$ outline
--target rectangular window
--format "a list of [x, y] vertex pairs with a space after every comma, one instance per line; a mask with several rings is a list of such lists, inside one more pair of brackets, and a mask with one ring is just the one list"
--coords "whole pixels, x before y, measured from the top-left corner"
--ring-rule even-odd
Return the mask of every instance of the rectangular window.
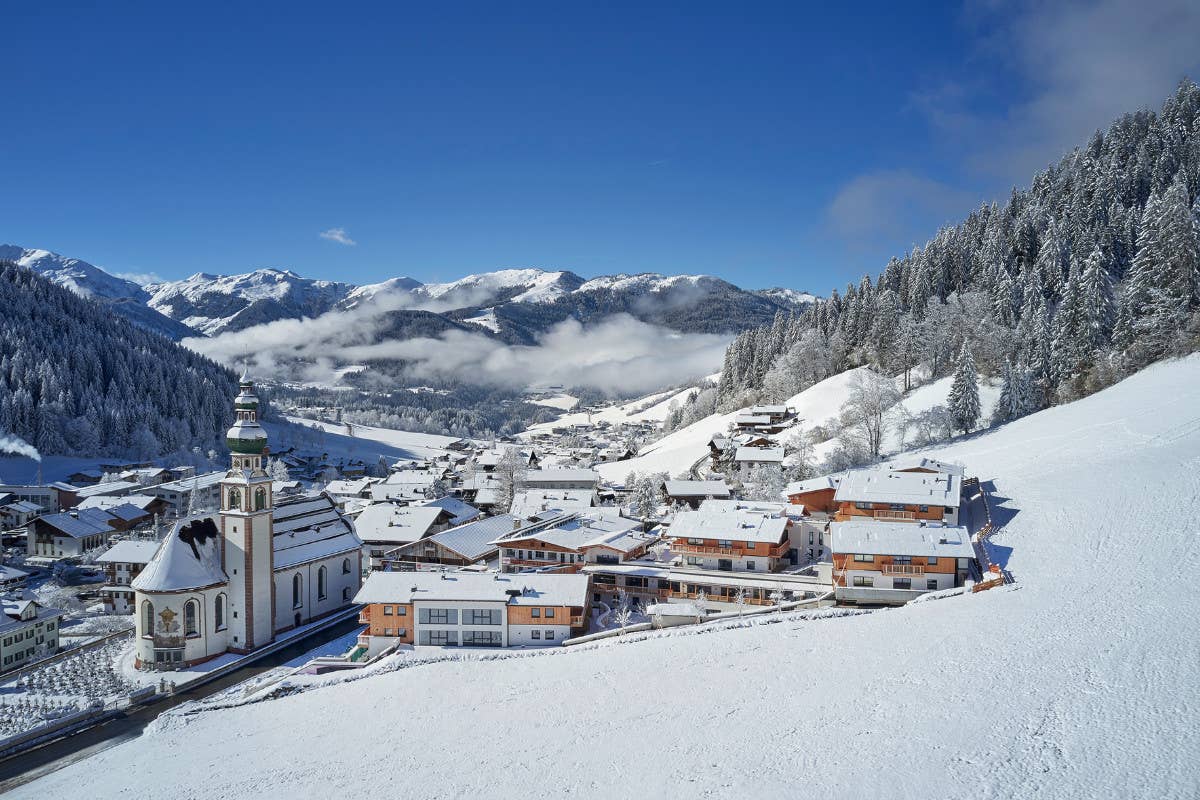
[[463, 635], [463, 646], [502, 646], [502, 637], [499, 632], [487, 631], [466, 631]]
[[720, 548], [731, 549], [733, 545], [732, 540], [718, 540], [718, 545]]
[[396, 608], [398, 616], [407, 616], [407, 607], [403, 606], [397, 606]]
[[920, 512], [924, 513], [928, 512], [929, 508], [928, 505], [919, 505], [918, 508]]
[[384, 637], [385, 636], [390, 637], [394, 635], [394, 633], [393, 629], [389, 628], [385, 628], [383, 632]]
[[555, 608], [547, 608], [545, 611], [545, 618], [555, 618]]
[[935, 590], [938, 588], [936, 579], [928, 579], [927, 582], [927, 590]]
[[893, 564], [907, 565], [912, 563], [912, 557], [907, 555], [894, 555], [893, 558]]
[[926, 559], [926, 564], [930, 566], [937, 565], [939, 559], [935, 556], [931, 556]]
[[854, 554], [854, 562], [867, 563], [874, 563], [874, 556], [872, 555]]
[[420, 640], [420, 645], [440, 646], [457, 645], [457, 634], [455, 631], [441, 630], [426, 630], [421, 632]]
[[383, 611], [384, 615], [393, 615], [393, 607], [389, 605], [383, 606]]
[[871, 510], [873, 507], [872, 503], [867, 502], [855, 501], [855, 508], [862, 510]]
[[911, 578], [893, 578], [893, 588], [906, 590], [911, 589]]
[[541, 631], [536, 629], [531, 632], [531, 638], [536, 640], [540, 640], [541, 636]]
[[531, 618], [541, 618], [541, 608], [532, 608], [531, 611]]
[[855, 576], [853, 580], [853, 585], [857, 587], [873, 587], [873, 578], [864, 576]]
[[749, 571], [753, 571], [756, 569], [755, 562], [756, 561], [750, 560], [746, 562], [746, 569]]
[[691, 545], [703, 545], [704, 541], [702, 538], [688, 538], [687, 542]]
[[402, 638], [407, 636], [407, 628], [401, 628], [397, 630], [397, 636]]
[[545, 630], [545, 640], [551, 640], [555, 639], [555, 632], [552, 630]]
[[901, 511], [905, 510], [904, 504], [894, 503], [889, 504], [890, 510], [897, 511]]
[[458, 624], [458, 613], [456, 609], [423, 608], [419, 610], [419, 620], [421, 624], [447, 624], [454, 625]]
[[701, 558], [694, 556], [687, 556], [686, 563], [690, 566], [697, 566], [701, 565]]
[[465, 609], [463, 612], [463, 625], [501, 625], [501, 613], [499, 609]]

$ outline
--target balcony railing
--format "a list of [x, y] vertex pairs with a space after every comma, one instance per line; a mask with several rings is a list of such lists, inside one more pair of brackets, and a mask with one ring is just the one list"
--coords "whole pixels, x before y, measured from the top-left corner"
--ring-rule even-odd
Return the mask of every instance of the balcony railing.
[[917, 517], [915, 512], [908, 511], [888, 510], [875, 510], [873, 513], [874, 519], [894, 521], [916, 521]]
[[702, 555], [721, 555], [736, 558], [750, 558], [759, 557], [778, 558], [786, 556], [790, 545], [786, 542], [771, 546], [765, 554], [753, 550], [736, 547], [728, 548], [689, 544], [685, 539], [676, 539], [671, 546], [672, 552]]
[[370, 624], [370, 615], [367, 610], [363, 610], [359, 613], [357, 622], [360, 624]]
[[577, 616], [571, 616], [569, 625], [573, 628], [578, 627], [582, 627], [584, 624], [584, 618], [581, 614]]
[[892, 575], [921, 576], [925, 574], [924, 566], [918, 566], [902, 564], [887, 564], [882, 566], [882, 571], [884, 575]]

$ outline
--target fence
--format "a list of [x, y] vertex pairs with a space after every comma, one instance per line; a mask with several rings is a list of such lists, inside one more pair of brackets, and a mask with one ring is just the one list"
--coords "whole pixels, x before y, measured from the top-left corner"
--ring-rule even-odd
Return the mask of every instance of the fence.
[[989, 496], [976, 476], [964, 480], [963, 485], [964, 490], [973, 487], [974, 491], [968, 496], [973, 498], [975, 490], [979, 493], [985, 516], [985, 523], [976, 534], [973, 543], [976, 556], [981, 568], [981, 579], [972, 589], [973, 593], [1013, 582], [1012, 576], [992, 561], [987, 546], [987, 541], [995, 530], [992, 519]]

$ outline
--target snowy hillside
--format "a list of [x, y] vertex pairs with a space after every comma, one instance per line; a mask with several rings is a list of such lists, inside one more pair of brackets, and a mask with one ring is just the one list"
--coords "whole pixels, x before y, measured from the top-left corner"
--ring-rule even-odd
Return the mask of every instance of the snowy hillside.
[[[642, 449], [636, 458], [625, 461], [597, 465], [597, 470], [606, 480], [621, 481], [630, 471], [643, 472], [665, 472], [673, 476], [684, 473], [709, 452], [708, 442], [715, 433], [725, 433], [741, 409], [730, 413], [712, 415], [672, 433]], [[835, 417], [845, 399], [851, 379], [859, 370], [850, 370], [829, 378], [788, 399], [784, 404], [795, 409], [800, 420], [795, 429], [808, 430]]]
[[[806, 621], [796, 615], [774, 624], [688, 635], [688, 630], [587, 650], [497, 661], [459, 660], [420, 666], [263, 703], [162, 721], [157, 730], [14, 791], [13, 797], [73, 796], [85, 784], [90, 798], [166, 794], [183, 785], [194, 798], [250, 798], [269, 785], [280, 796], [375, 796], [381, 763], [430, 796], [671, 796], [684, 784], [724, 797], [811, 795], [815, 797], [1183, 798], [1195, 795], [1200, 667], [1196, 657], [1200, 596], [1167, 578], [1200, 568], [1200, 543], [1194, 531], [1200, 420], [1192, 399], [1200, 390], [1200, 357], [1156, 366], [1082, 401], [1050, 409], [933, 454], [968, 464], [969, 472], [994, 483], [998, 507], [994, 554], [1016, 576], [1016, 586], [850, 617]], [[179, 758], [203, 741], [205, 758]], [[739, 690], [722, 692], [733, 678]]]
[[142, 328], [177, 340], [195, 334], [188, 327], [146, 306], [149, 295], [139, 284], [113, 275], [85, 261], [60, 255], [43, 249], [28, 249], [13, 245], [0, 245], [0, 261], [9, 260], [40, 274], [57, 284], [79, 295], [93, 299]]

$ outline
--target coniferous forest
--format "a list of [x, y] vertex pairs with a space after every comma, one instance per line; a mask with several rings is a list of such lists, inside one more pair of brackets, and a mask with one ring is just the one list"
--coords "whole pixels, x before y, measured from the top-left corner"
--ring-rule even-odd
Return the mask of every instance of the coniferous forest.
[[1014, 190], [1005, 204], [984, 204], [959, 225], [943, 228], [922, 246], [889, 261], [883, 271], [792, 315], [778, 315], [772, 324], [741, 333], [728, 348], [718, 385], [692, 396], [692, 407], [679, 408], [667, 428], [756, 402], [781, 401], [829, 375], [863, 364], [909, 381], [919, 364], [927, 378], [952, 374], [963, 352], [972, 356], [980, 373], [1003, 379], [997, 422], [1090, 394], [1159, 359], [1197, 350], [1200, 336], [1200, 88], [1185, 80], [1158, 112], [1130, 112], [1034, 178], [1028, 190]]
[[236, 393], [236, 378], [230, 371], [160, 335], [140, 329], [102, 305], [77, 295], [22, 267], [0, 261], [0, 421], [0, 432], [16, 434], [44, 454], [107, 455], [146, 458], [196, 447], [222, 447], [223, 434], [229, 424], [231, 399]]

